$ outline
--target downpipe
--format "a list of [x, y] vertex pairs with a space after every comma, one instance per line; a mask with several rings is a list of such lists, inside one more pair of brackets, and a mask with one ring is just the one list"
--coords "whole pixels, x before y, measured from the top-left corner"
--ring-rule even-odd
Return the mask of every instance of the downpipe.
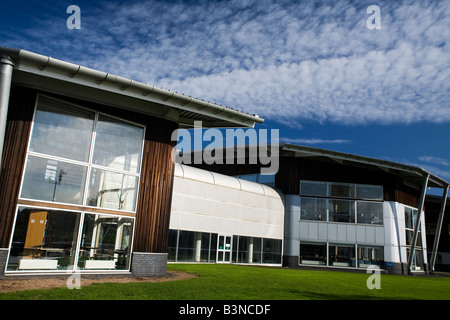
[[7, 122], [7, 118], [9, 102], [13, 70], [14, 66], [14, 62], [9, 56], [5, 55], [0, 55], [0, 167], [1, 165], [5, 135]]

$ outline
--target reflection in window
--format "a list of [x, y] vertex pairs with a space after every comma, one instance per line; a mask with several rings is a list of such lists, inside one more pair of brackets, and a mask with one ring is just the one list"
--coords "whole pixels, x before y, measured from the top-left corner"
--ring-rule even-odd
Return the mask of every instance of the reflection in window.
[[178, 230], [174, 230], [170, 229], [169, 231], [168, 238], [168, 261], [173, 262], [177, 261], [176, 260], [177, 250], [178, 234]]
[[357, 183], [356, 188], [356, 197], [359, 199], [373, 200], [377, 200], [382, 201], [383, 199], [383, 188], [382, 186], [374, 185], [358, 185]]
[[312, 220], [327, 221], [327, 199], [315, 198], [309, 198], [301, 197], [301, 215], [300, 220]]
[[183, 262], [194, 261], [195, 261], [196, 252], [198, 249], [197, 247], [196, 249], [195, 232], [184, 231], [180, 231], [179, 236], [177, 261]]
[[50, 98], [40, 96], [38, 106], [36, 110], [31, 137], [29, 151], [85, 162], [88, 162], [94, 119], [94, 113], [80, 108], [77, 108]]
[[329, 195], [332, 197], [353, 198], [354, 198], [354, 186], [353, 184], [341, 183], [329, 183]]
[[[117, 210], [135, 211], [141, 161], [141, 157], [144, 135], [144, 128], [130, 123], [77, 107], [61, 101], [43, 96], [39, 96], [29, 147], [26, 166], [22, 184], [21, 198], [62, 203], [92, 206]], [[94, 145], [90, 145], [94, 136]], [[83, 194], [88, 188], [88, 195]]]
[[48, 270], [64, 270], [71, 269], [74, 263], [74, 259], [76, 248], [76, 244], [80, 217], [80, 213], [54, 210], [24, 208], [20, 207], [18, 211], [13, 236], [10, 254], [8, 262], [7, 271], [25, 271]]
[[355, 260], [355, 246], [343, 245], [329, 245], [329, 266], [346, 267], [356, 267]]
[[82, 232], [78, 265], [79, 269], [84, 270], [104, 269], [121, 270], [129, 270], [131, 246], [131, 240], [133, 229], [134, 220], [132, 218], [118, 217], [113, 217], [106, 215], [85, 214]]
[[350, 199], [374, 200], [383, 201], [383, 186], [379, 185], [372, 185], [358, 184], [346, 183], [330, 182], [316, 181], [300, 180], [300, 194], [305, 196], [328, 197]]
[[282, 244], [282, 240], [272, 239], [263, 239], [263, 263], [276, 264], [282, 263], [281, 262], [281, 254], [282, 250], [281, 248]]
[[45, 201], [57, 202], [73, 204], [81, 204], [83, 200], [84, 186], [86, 178], [86, 167], [61, 161], [47, 159], [30, 155], [27, 160], [25, 173], [24, 174], [21, 195], [22, 198], [33, 199]]
[[357, 222], [363, 224], [374, 224], [383, 225], [383, 203], [379, 202], [369, 202], [357, 201]]
[[92, 206], [118, 210], [134, 211], [136, 207], [138, 178], [135, 176], [127, 175], [120, 173], [107, 171], [100, 169], [92, 168], [88, 188], [88, 198], [87, 205]]
[[[414, 230], [417, 219], [418, 214], [418, 210], [407, 207], [405, 207], [405, 223], [406, 241], [406, 245], [410, 246], [412, 243]], [[415, 245], [415, 246], [420, 247], [422, 246], [421, 232], [420, 223], [419, 226], [417, 241]]]
[[96, 135], [94, 153], [92, 163], [97, 165], [135, 173], [138, 173], [140, 169], [140, 164], [141, 150], [143, 138], [143, 129], [129, 124], [123, 121], [100, 115], [96, 128]]
[[300, 248], [300, 256], [299, 263], [307, 265], [327, 265], [327, 248], [326, 243], [301, 243]]
[[329, 200], [329, 221], [339, 222], [354, 223], [355, 221], [355, 201], [341, 200]]
[[[424, 269], [423, 250], [421, 249], [416, 248], [414, 251], [414, 256], [412, 260], [411, 269], [415, 271], [420, 271]], [[410, 248], [407, 248], [407, 257], [409, 257], [410, 253]]]
[[169, 230], [168, 249], [168, 261], [179, 262], [216, 262], [217, 234], [177, 230]]
[[324, 221], [344, 223], [354, 223], [383, 225], [383, 187], [378, 185], [368, 185], [345, 183], [300, 180], [301, 209], [301, 220], [309, 220]]
[[[328, 255], [327, 252], [327, 243], [302, 242], [300, 245], [300, 249], [299, 264], [304, 265], [332, 266], [335, 267], [367, 268], [372, 265], [376, 265], [384, 269], [384, 248], [381, 246], [371, 246], [357, 245], [357, 250], [355, 250], [356, 246], [347, 244], [328, 244]], [[358, 263], [356, 265], [356, 258]]]
[[262, 249], [261, 238], [253, 238], [253, 245], [252, 254], [253, 252], [252, 259], [251, 263], [261, 263], [262, 261], [262, 256], [261, 258], [262, 253]]
[[327, 186], [327, 182], [313, 181], [301, 181], [300, 184], [300, 191], [301, 195], [310, 196], [322, 196], [326, 197], [328, 194]]
[[226, 243], [232, 243], [232, 248], [226, 253], [232, 253], [232, 262], [236, 263], [273, 264], [281, 264], [282, 256], [282, 240], [240, 236], [233, 236], [231, 242], [231, 237], [227, 236], [222, 236], [218, 237], [218, 234], [212, 233], [207, 233], [179, 230], [169, 230], [168, 247], [168, 260], [174, 262], [224, 262], [223, 250], [218, 252], [216, 248], [223, 249], [226, 247]]
[[358, 257], [358, 267], [361, 268], [367, 268], [372, 265], [376, 265], [380, 267], [380, 268], [384, 268], [384, 249], [383, 247], [379, 247], [361, 246], [358, 245], [357, 255]]

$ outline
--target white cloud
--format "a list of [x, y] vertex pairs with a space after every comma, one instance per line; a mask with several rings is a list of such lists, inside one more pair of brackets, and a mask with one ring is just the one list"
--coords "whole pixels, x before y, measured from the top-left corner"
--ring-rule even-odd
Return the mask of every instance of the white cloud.
[[420, 156], [417, 158], [421, 161], [429, 163], [436, 164], [444, 166], [450, 166], [450, 162], [446, 159], [441, 158], [432, 156], [428, 156], [424, 155], [426, 156]]
[[351, 124], [381, 123], [450, 122], [450, 81], [450, 1], [380, 1], [382, 30], [370, 30], [366, 29], [367, 3], [341, 0], [327, 3], [257, 0], [242, 1], [164, 2], [154, 0], [125, 3], [108, 2], [105, 6], [92, 11], [86, 10], [82, 5], [82, 29], [78, 32], [67, 32], [64, 19], [47, 20], [33, 31], [28, 31], [34, 40], [11, 40], [10, 46], [17, 46], [138, 80], [282, 122], [307, 120]]

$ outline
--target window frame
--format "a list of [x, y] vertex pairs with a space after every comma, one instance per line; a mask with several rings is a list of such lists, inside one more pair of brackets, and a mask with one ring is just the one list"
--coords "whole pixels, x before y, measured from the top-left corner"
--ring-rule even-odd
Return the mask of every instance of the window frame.
[[[100, 210], [104, 213], [119, 214], [123, 212], [125, 214], [136, 214], [139, 203], [139, 195], [146, 133], [146, 126], [142, 124], [138, 123], [99, 111], [74, 103], [70, 102], [44, 94], [39, 93], [36, 99], [33, 112], [32, 122], [28, 138], [25, 161], [21, 176], [21, 180], [18, 199], [20, 205], [22, 200], [44, 206], [50, 204], [63, 207], [73, 207], [73, 210], [83, 211], [86, 210]], [[93, 125], [91, 135], [89, 153], [87, 162], [80, 161], [33, 151], [29, 151], [32, 140], [37, 110], [39, 106], [39, 100], [41, 97], [54, 101], [59, 104], [66, 104], [74, 108], [78, 108], [88, 112], [92, 112], [94, 115]], [[86, 176], [82, 188], [83, 192], [81, 204], [75, 204], [63, 202], [51, 201], [22, 197], [22, 193], [24, 185], [26, 168], [29, 156], [34, 156], [43, 159], [64, 162], [73, 165], [83, 166], [86, 170]], [[135, 172], [122, 170], [99, 165], [92, 163], [95, 148], [96, 136], [96, 129], [100, 115], [117, 120], [119, 122], [125, 123], [142, 129], [142, 134], [139, 162], [137, 167], [139, 171]], [[103, 171], [117, 173], [137, 178], [136, 195], [135, 199], [134, 210], [127, 210], [113, 209], [102, 207], [88, 205], [88, 201], [89, 182], [91, 178], [92, 167]]]
[[[300, 188], [299, 192], [300, 200], [300, 212], [301, 212], [299, 221], [317, 221], [331, 223], [337, 223], [354, 224], [376, 226], [384, 226], [384, 218], [382, 215], [381, 219], [375, 219], [374, 221], [380, 220], [380, 223], [370, 223], [364, 222], [362, 223], [358, 222], [358, 203], [375, 203], [380, 204], [383, 208], [384, 198], [373, 199], [362, 197], [358, 197], [358, 190], [360, 186], [365, 187], [367, 186], [376, 188], [377, 187], [381, 188], [381, 194], [384, 194], [384, 190], [383, 185], [375, 185], [351, 183], [333, 182], [310, 180], [299, 180]], [[303, 199], [322, 199], [326, 201], [326, 208], [324, 214], [325, 220], [313, 219], [306, 219], [302, 218], [302, 203]], [[330, 206], [331, 206], [333, 202], [338, 202], [341, 201], [348, 201], [352, 205], [351, 215], [348, 215], [350, 221], [343, 221], [345, 222], [331, 220]], [[338, 186], [348, 186], [352, 191], [353, 195], [348, 197], [331, 196], [331, 188], [333, 185]], [[326, 189], [326, 195], [320, 194], [314, 195], [309, 192], [303, 193], [302, 190], [302, 183], [322, 185], [322, 189]]]
[[[385, 268], [385, 249], [383, 245], [375, 245], [352, 243], [320, 241], [301, 240], [299, 244], [298, 266], [304, 267], [323, 268], [351, 269], [365, 270], [369, 267], [365, 265], [360, 266], [359, 259], [360, 261], [359, 248], [366, 248], [374, 250], [381, 250], [383, 257], [380, 264], [376, 264], [381, 268]], [[331, 252], [330, 247], [340, 247], [351, 248], [353, 254], [353, 258], [349, 259], [353, 262], [346, 266], [337, 264], [338, 265], [333, 265], [331, 259]], [[303, 259], [301, 258], [302, 248], [303, 245], [311, 246], [315, 246], [322, 247], [322, 250], [325, 249], [325, 257], [317, 257], [322, 259], [325, 258], [323, 265], [318, 262], [322, 260], [307, 260], [306, 259], [307, 263], [303, 263]], [[319, 263], [313, 262], [315, 261]]]
[[[16, 212], [14, 217], [13, 228], [10, 239], [6, 263], [5, 274], [64, 274], [76, 272], [85, 273], [130, 273], [132, 252], [136, 227], [136, 217], [127, 215], [93, 212], [80, 210], [77, 209], [59, 208], [31, 205], [23, 205], [19, 204], [16, 208]], [[29, 269], [31, 270], [8, 270], [8, 266], [10, 258], [13, 240], [15, 235], [17, 219], [20, 208], [51, 211], [56, 211], [79, 214], [78, 225], [76, 228], [76, 241], [74, 244], [74, 248], [73, 265], [69, 268], [61, 270]], [[81, 242], [83, 233], [84, 222], [86, 214], [102, 216], [102, 215], [114, 218], [124, 218], [132, 220], [132, 231], [130, 235], [130, 244], [129, 257], [127, 269], [81, 269], [78, 267], [80, 255]]]

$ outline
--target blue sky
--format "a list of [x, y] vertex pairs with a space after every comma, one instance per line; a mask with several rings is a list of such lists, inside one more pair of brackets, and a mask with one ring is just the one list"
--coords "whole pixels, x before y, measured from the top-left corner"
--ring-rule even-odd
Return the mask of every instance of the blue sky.
[[[0, 46], [24, 49], [137, 80], [261, 116], [267, 121], [258, 128], [279, 128], [281, 141], [351, 153], [420, 166], [450, 182], [450, 1], [275, 1], [257, 0], [235, 1], [91, 1], [72, 0], [68, 1], [17, 1], [4, 3], [0, 18]], [[66, 8], [73, 3], [81, 8], [81, 29], [68, 30]], [[381, 29], [367, 29], [366, 20], [371, 16], [365, 11], [369, 5], [379, 5], [381, 12]]]

